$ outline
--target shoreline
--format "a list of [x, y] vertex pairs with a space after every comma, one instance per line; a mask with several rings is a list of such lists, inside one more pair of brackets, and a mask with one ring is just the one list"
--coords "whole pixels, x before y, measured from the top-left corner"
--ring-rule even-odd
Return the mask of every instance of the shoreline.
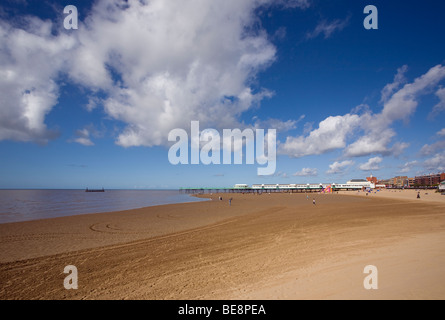
[[[197, 197], [214, 199], [210, 201], [164, 205], [133, 210], [31, 221], [0, 225], [0, 299], [7, 299], [221, 299], [334, 299], [445, 299], [445, 279], [439, 266], [445, 264], [445, 203], [428, 196], [422, 201], [413, 201], [410, 194], [375, 196], [332, 194], [311, 194], [309, 202], [304, 194], [244, 194], [205, 194]], [[379, 291], [370, 292], [363, 289], [363, 266], [376, 263], [381, 275]], [[63, 288], [63, 267], [74, 264], [79, 269], [80, 289], [68, 291]], [[229, 198], [234, 198], [230, 207], [228, 202]], [[315, 196], [317, 205], [311, 204]]]
[[[0, 207], [0, 224], [16, 223], [82, 215], [107, 213], [141, 209], [163, 205], [199, 202], [205, 201], [205, 199], [198, 199], [186, 194], [181, 194], [178, 190], [111, 190], [105, 194], [101, 192], [99, 196], [94, 194], [85, 196], [85, 191], [76, 189], [56, 189], [16, 190], [10, 189], [1, 191], [9, 193], [0, 193], [0, 202], [5, 201]], [[141, 200], [137, 192], [150, 192], [146, 195], [149, 200]], [[15, 194], [16, 191], [23, 192], [38, 192], [35, 194], [28, 195], [20, 193]], [[64, 200], [59, 203], [57, 199], [60, 195]], [[47, 193], [53, 191], [57, 193], [54, 195]], [[158, 198], [158, 192], [162, 193], [160, 198]], [[16, 200], [14, 201], [9, 201], [9, 197]], [[50, 198], [46, 202], [45, 198]], [[22, 203], [27, 203], [27, 205], [22, 205]], [[119, 194], [112, 193], [116, 191]], [[68, 192], [68, 196], [64, 193]], [[42, 196], [40, 192], [44, 193]]]

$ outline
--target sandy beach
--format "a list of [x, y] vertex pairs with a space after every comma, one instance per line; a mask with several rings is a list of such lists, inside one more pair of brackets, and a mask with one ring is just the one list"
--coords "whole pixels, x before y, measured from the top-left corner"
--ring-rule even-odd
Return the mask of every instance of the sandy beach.
[[[0, 225], [0, 299], [225, 299], [284, 299], [445, 299], [445, 276], [442, 271], [445, 264], [445, 197], [432, 191], [421, 191], [421, 199], [416, 199], [417, 191], [410, 190], [401, 192], [385, 191], [369, 194], [353, 192], [334, 194], [311, 194], [308, 201], [305, 194], [231, 194], [211, 195], [212, 201], [159, 206], [127, 211], [85, 215]], [[66, 276], [63, 272], [66, 265], [74, 265], [78, 268], [79, 290], [66, 290], [62, 284]], [[378, 290], [365, 290], [363, 284], [366, 275], [362, 272], [367, 264], [378, 267]], [[230, 207], [228, 198], [233, 198]], [[311, 204], [315, 197], [316, 205]]]

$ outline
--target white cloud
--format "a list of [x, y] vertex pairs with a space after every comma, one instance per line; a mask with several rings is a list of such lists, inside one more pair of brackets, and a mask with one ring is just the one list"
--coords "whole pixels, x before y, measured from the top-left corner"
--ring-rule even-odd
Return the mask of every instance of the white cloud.
[[375, 170], [379, 170], [380, 168], [379, 164], [383, 161], [383, 158], [379, 157], [376, 157], [369, 159], [368, 162], [361, 165], [359, 166], [360, 170], [365, 171]]
[[278, 119], [271, 119], [265, 120], [263, 121], [259, 120], [255, 122], [254, 127], [256, 129], [275, 129], [279, 133], [287, 132], [296, 128], [298, 123], [303, 119], [304, 119], [304, 116], [300, 116], [299, 120], [292, 120], [282, 121]]
[[[116, 9], [117, 0], [112, 1], [100, 1], [85, 26], [90, 32], [80, 33], [79, 39], [81, 43], [79, 61], [75, 63], [78, 71], [73, 78], [85, 85], [95, 85], [107, 91], [109, 97], [103, 102], [106, 113], [113, 118], [128, 123], [126, 129], [119, 135], [117, 143], [123, 147], [165, 145], [169, 131], [175, 128], [189, 128], [191, 120], [199, 120], [204, 127], [220, 128], [242, 127], [237, 120], [240, 114], [270, 95], [269, 91], [253, 92], [249, 85], [250, 80], [261, 70], [274, 62], [276, 49], [268, 40], [264, 30], [245, 32], [254, 22], [253, 10], [259, 5], [269, 3], [265, 1], [228, 1], [220, 2], [200, 0], [188, 1], [173, 1], [155, 0], [145, 3], [136, 1], [130, 2], [125, 10]], [[119, 81], [113, 80], [106, 68], [113, 70]]]
[[293, 176], [301, 177], [312, 176], [317, 176], [318, 174], [318, 170], [315, 168], [303, 168], [302, 170], [293, 174]]
[[350, 19], [349, 17], [343, 20], [339, 19], [338, 19], [331, 22], [324, 20], [319, 23], [313, 31], [307, 33], [306, 36], [307, 39], [312, 39], [317, 37], [322, 34], [323, 34], [325, 39], [329, 38], [334, 32], [343, 30], [348, 24]]
[[303, 135], [304, 133], [305, 135], [310, 133], [313, 129], [313, 127], [314, 123], [312, 122], [306, 122], [304, 125], [303, 131]]
[[420, 163], [417, 161], [411, 161], [406, 163], [402, 166], [399, 172], [402, 173], [406, 173], [410, 172], [413, 168], [414, 167], [418, 165]]
[[97, 108], [100, 103], [101, 102], [99, 98], [95, 97], [90, 97], [86, 106], [85, 107], [87, 110], [88, 111], [90, 112]]
[[[51, 135], [45, 124], [45, 117], [58, 102], [58, 77], [61, 73], [66, 75], [75, 83], [100, 94], [100, 102], [108, 116], [128, 125], [118, 137], [117, 143], [122, 146], [150, 146], [167, 144], [168, 133], [175, 128], [189, 128], [191, 120], [199, 120], [205, 127], [220, 128], [242, 128], [239, 118], [242, 113], [260, 103], [262, 99], [270, 97], [272, 93], [267, 90], [254, 91], [251, 85], [258, 73], [274, 62], [276, 50], [265, 30], [257, 25], [256, 10], [261, 7], [277, 6], [304, 9], [310, 7], [310, 1], [303, 0], [274, 1], [270, 0], [222, 1], [193, 0], [189, 1], [173, 0], [169, 1], [159, 0], [145, 1], [99, 0], [94, 3], [91, 13], [80, 22], [78, 32], [62, 32], [56, 35], [52, 34], [53, 24], [35, 18], [27, 18], [31, 27], [16, 28], [0, 20], [0, 93], [2, 106], [0, 121], [0, 140], [11, 139], [26, 141], [47, 141]], [[92, 111], [98, 104], [98, 96], [91, 94], [86, 108]], [[284, 126], [293, 127], [292, 123], [287, 122]]]
[[359, 138], [353, 143], [348, 146], [345, 150], [345, 155], [349, 157], [359, 157], [368, 155], [373, 154], [384, 154], [388, 153], [388, 145], [396, 134], [392, 129], [387, 129], [381, 132], [380, 132], [375, 135], [371, 134], [369, 135], [365, 135]]
[[[20, 28], [11, 26], [8, 22], [0, 21], [0, 140], [34, 141], [44, 143], [56, 135], [45, 125], [45, 117], [58, 102], [59, 94], [58, 78], [62, 73], [79, 85], [100, 93], [101, 100], [94, 94], [90, 95], [87, 109], [91, 110], [101, 104], [108, 116], [128, 125], [115, 142], [122, 146], [150, 146], [166, 144], [169, 130], [176, 128], [189, 128], [191, 120], [199, 120], [204, 127], [220, 128], [242, 128], [247, 126], [239, 121], [240, 115], [273, 94], [267, 90], [253, 91], [252, 82], [258, 73], [274, 62], [276, 50], [265, 31], [257, 26], [256, 8], [275, 5], [304, 9], [312, 3], [306, 0], [280, 1], [265, 0], [227, 1], [192, 0], [186, 2], [178, 0], [167, 1], [161, 0], [144, 1], [98, 0], [89, 15], [79, 24], [79, 32], [53, 34], [54, 25], [50, 22], [28, 17]], [[398, 89], [404, 82], [405, 66], [399, 69], [393, 83], [382, 90], [383, 112], [374, 115], [368, 110], [363, 115], [351, 114], [327, 118], [319, 123], [318, 127], [302, 136], [288, 137], [280, 147], [280, 152], [295, 157], [326, 153], [338, 149], [345, 149], [346, 156], [361, 156], [375, 154], [387, 155], [403, 151], [407, 145], [403, 143], [390, 144], [396, 135], [390, 127], [394, 121], [407, 119], [416, 110], [418, 97], [436, 86], [445, 76], [445, 67], [439, 65], [403, 88]], [[321, 23], [313, 34], [327, 37], [346, 26], [347, 20]], [[285, 131], [294, 129], [299, 121], [266, 120], [265, 122]], [[356, 132], [363, 132], [362, 136], [350, 142]], [[442, 102], [443, 88], [435, 92]]]
[[298, 8], [305, 9], [310, 7], [311, 5], [312, 0], [276, 0], [276, 4], [279, 4], [285, 7], [290, 8]]
[[313, 130], [308, 136], [290, 137], [287, 138], [285, 143], [280, 145], [279, 150], [280, 154], [286, 154], [292, 157], [301, 157], [311, 155], [318, 155], [337, 149], [345, 147], [347, 136], [351, 134], [355, 128], [359, 125], [360, 117], [357, 115], [348, 114], [344, 116], [329, 117], [320, 123], [318, 129]]
[[347, 147], [344, 152], [346, 157], [356, 157], [367, 156], [373, 154], [379, 154], [385, 156], [389, 156], [391, 155], [397, 157], [403, 153], [405, 149], [409, 147], [409, 144], [399, 142], [394, 144], [390, 147], [391, 140], [397, 134], [391, 129], [387, 129], [380, 132], [368, 135], [363, 136], [358, 139]]
[[432, 171], [436, 172], [437, 171], [445, 171], [445, 152], [441, 152], [441, 153], [434, 155], [435, 156], [431, 158], [426, 160], [423, 164], [426, 169]]
[[344, 173], [345, 168], [346, 168], [354, 164], [354, 162], [350, 160], [346, 160], [342, 162], [334, 162], [333, 164], [329, 165], [329, 170], [325, 173], [330, 174], [340, 174]]
[[[432, 68], [425, 74], [419, 77], [412, 82], [405, 85], [401, 89], [397, 91], [389, 98], [385, 96], [385, 89], [382, 95], [382, 100], [386, 100], [382, 112], [378, 114], [365, 114], [362, 118], [362, 127], [365, 134], [347, 147], [345, 151], [345, 156], [364, 156], [374, 154], [399, 156], [408, 147], [407, 143], [400, 142], [390, 146], [392, 139], [396, 136], [396, 132], [390, 127], [395, 121], [406, 120], [414, 113], [418, 105], [418, 100], [420, 96], [428, 93], [431, 88], [438, 85], [439, 82], [445, 78], [445, 66], [438, 65]], [[403, 80], [401, 79], [405, 69], [403, 66], [398, 72], [394, 83], [398, 82], [397, 87]], [[394, 88], [387, 89], [386, 94]]]
[[[439, 65], [432, 68], [425, 74], [421, 76], [389, 96], [404, 81], [402, 76], [405, 71], [406, 67], [400, 68], [393, 84], [386, 87], [382, 93], [382, 101], [386, 101], [381, 113], [373, 114], [365, 104], [354, 110], [356, 112], [362, 111], [362, 114], [347, 114], [343, 116], [329, 117], [319, 123], [319, 128], [312, 130], [308, 135], [293, 137], [287, 137], [285, 143], [281, 144], [279, 150], [281, 154], [286, 154], [292, 157], [300, 157], [321, 154], [338, 149], [343, 149], [345, 157], [357, 157], [373, 155], [390, 156], [400, 156], [409, 145], [404, 142], [391, 143], [397, 134], [391, 126], [395, 121], [406, 120], [414, 113], [418, 105], [419, 96], [429, 93], [439, 82], [445, 78], [445, 66]], [[358, 137], [351, 142], [354, 133]]]
[[409, 143], [399, 142], [397, 143], [396, 143], [390, 148], [389, 148], [387, 153], [381, 153], [384, 155], [391, 155], [395, 157], [398, 157], [402, 155], [405, 151], [410, 145]]
[[77, 138], [74, 139], [74, 142], [78, 143], [85, 146], [94, 146], [95, 144], [91, 141], [90, 137], [90, 133], [88, 129], [87, 128], [83, 128], [85, 129], [77, 130], [76, 133]]
[[75, 42], [66, 35], [52, 36], [52, 30], [53, 26], [51, 22], [41, 20], [37, 18], [25, 17], [21, 29], [15, 28], [0, 20], [0, 140], [30, 141], [44, 143], [58, 134], [48, 129], [45, 123], [45, 117], [51, 110], [54, 105], [58, 102], [59, 88], [55, 80], [66, 63], [65, 53], [73, 47]]
[[[431, 157], [423, 162], [423, 167], [427, 170], [434, 172], [439, 171], [445, 171], [445, 140], [441, 140], [431, 144], [425, 144], [421, 149], [418, 156], [425, 157]], [[445, 136], [445, 128], [436, 133], [439, 136]]]
[[420, 151], [420, 156], [430, 156], [438, 152], [445, 150], [445, 140], [441, 141], [439, 141], [433, 144], [429, 145], [428, 144], [424, 145]]
[[399, 120], [407, 120], [414, 112], [418, 105], [418, 98], [423, 94], [428, 93], [428, 89], [432, 88], [445, 78], [445, 66], [437, 65], [429, 70], [427, 73], [418, 78], [412, 83], [407, 84], [401, 89], [394, 94], [392, 96], [384, 106], [384, 109], [377, 119], [378, 121], [382, 121], [383, 124], [389, 125], [393, 122]]
[[405, 65], [403, 66], [397, 70], [397, 73], [394, 79], [393, 83], [386, 85], [382, 91], [381, 96], [382, 94], [381, 101], [384, 103], [388, 101], [388, 100], [396, 90], [400, 89], [400, 86], [407, 82], [407, 80], [404, 74], [408, 71], [408, 67], [409, 66]]
[[445, 111], [445, 88], [440, 88], [436, 93], [436, 95], [439, 99], [440, 100], [438, 104], [434, 106], [433, 110], [432, 111], [429, 116], [430, 119], [435, 119], [433, 118], [442, 112]]
[[277, 172], [272, 176], [276, 177], [285, 178], [285, 179], [289, 178], [289, 175], [287, 173], [280, 171], [278, 172]]
[[361, 104], [355, 107], [351, 110], [351, 113], [356, 114], [368, 114], [372, 113], [371, 110], [370, 106], [367, 104]]

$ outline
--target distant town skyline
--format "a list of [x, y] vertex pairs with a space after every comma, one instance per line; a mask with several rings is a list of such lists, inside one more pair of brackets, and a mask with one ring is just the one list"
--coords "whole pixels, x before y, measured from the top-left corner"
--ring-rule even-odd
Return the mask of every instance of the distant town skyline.
[[[69, 1], [5, 0], [0, 6], [0, 188], [38, 188], [175, 189], [183, 187], [229, 187], [239, 183], [343, 183], [351, 179], [368, 177], [372, 174], [383, 179], [399, 176], [411, 177], [445, 171], [445, 44], [443, 40], [445, 3], [435, 1], [390, 1], [248, 0], [244, 1], [172, 0], [128, 1], [119, 0]], [[221, 133], [226, 129], [253, 129], [276, 130], [276, 169], [274, 175], [258, 176], [258, 164], [205, 165], [201, 164], [174, 165], [169, 161], [168, 152], [173, 143], [167, 138], [174, 128], [190, 132], [192, 121], [199, 121], [202, 129], [211, 128]], [[366, 29], [366, 5], [374, 5], [378, 10], [378, 29]], [[67, 29], [64, 7], [73, 5], [78, 11], [77, 28]]]

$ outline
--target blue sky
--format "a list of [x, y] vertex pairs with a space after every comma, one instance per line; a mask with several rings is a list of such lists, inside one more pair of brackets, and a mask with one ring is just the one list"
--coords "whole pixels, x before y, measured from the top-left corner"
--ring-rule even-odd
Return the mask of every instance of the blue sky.
[[[0, 188], [130, 188], [229, 187], [237, 183], [274, 183], [345, 182], [352, 178], [363, 178], [372, 174], [380, 179], [400, 175], [412, 176], [445, 170], [445, 78], [444, 5], [439, 1], [379, 1], [265, 0], [225, 1], [193, 0], [101, 1], [63, 1], [5, 0], [0, 6]], [[258, 165], [171, 165], [168, 158], [168, 133], [176, 127], [188, 131], [193, 120], [200, 121], [200, 128], [229, 129], [261, 128], [277, 130], [277, 169], [273, 176], [257, 176]], [[75, 5], [79, 13], [78, 30], [65, 30], [63, 7]], [[362, 24], [366, 16], [362, 10], [370, 4], [378, 8], [378, 30], [366, 30]]]

